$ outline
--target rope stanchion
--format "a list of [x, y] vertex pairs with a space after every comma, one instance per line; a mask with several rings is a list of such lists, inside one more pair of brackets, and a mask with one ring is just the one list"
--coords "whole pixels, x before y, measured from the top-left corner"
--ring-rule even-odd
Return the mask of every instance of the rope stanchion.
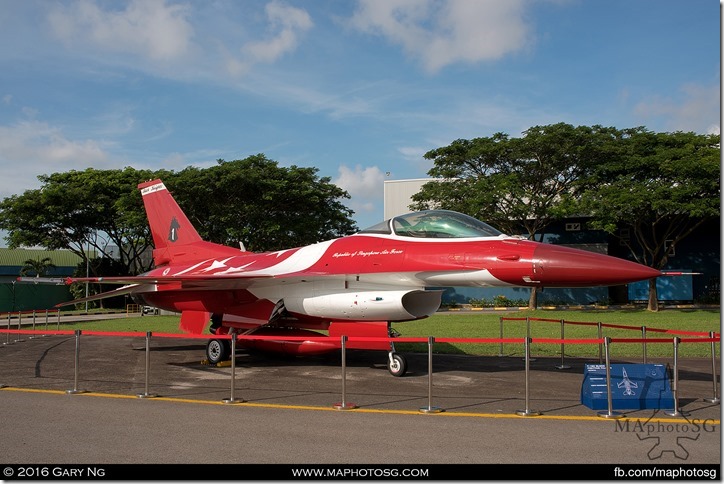
[[16, 336], [15, 342], [22, 342], [26, 341], [24, 339], [20, 339], [21, 332], [22, 316], [22, 312], [18, 310], [18, 324], [17, 326], [18, 332]]
[[[49, 315], [49, 311], [47, 308], [45, 311], [45, 330], [47, 333], [48, 329]], [[41, 335], [44, 337], [48, 335], [46, 334]]]
[[357, 408], [355, 404], [346, 402], [346, 342], [348, 338], [346, 335], [341, 335], [341, 356], [342, 378], [342, 398], [341, 402], [334, 404], [334, 408], [338, 410], [345, 410]]
[[[529, 317], [525, 317], [526, 323], [526, 337], [529, 342], [531, 341], [531, 333], [530, 324], [531, 318]], [[530, 344], [528, 344], [524, 347], [526, 352], [523, 359], [527, 361], [535, 361], [535, 358], [531, 358], [530, 349]]]
[[[36, 310], [33, 310], [32, 313], [32, 330], [35, 331], [36, 329]], [[35, 339], [37, 335], [33, 334], [31, 335], [30, 335], [28, 339]]]
[[233, 404], [242, 403], [245, 401], [242, 399], [235, 398], [235, 379], [236, 357], [236, 346], [237, 334], [233, 331], [230, 333], [231, 337], [231, 370], [230, 393], [230, 397], [228, 398], [222, 399], [222, 402], [226, 404]]
[[525, 340], [525, 356], [526, 354], [525, 363], [525, 410], [519, 410], [515, 413], [520, 416], [537, 416], [541, 413], [530, 409], [529, 402], [529, 394], [530, 366], [530, 357], [529, 359], [530, 352], [529, 348], [531, 339], [529, 336]]
[[504, 319], [501, 315], [500, 320], [500, 324], [499, 333], [500, 337], [499, 350], [498, 356], [501, 357], [505, 356], [504, 355], [503, 350], [503, 323]]
[[65, 391], [68, 394], [77, 394], [84, 393], [87, 391], [78, 389], [79, 363], [80, 342], [81, 330], [75, 330], [75, 356], [74, 363], [75, 361], [74, 370], [74, 385], [73, 389]]
[[11, 325], [11, 317], [9, 312], [8, 311], [7, 320], [7, 325], [6, 340], [3, 344], [3, 346], [5, 346], [13, 344], [14, 343], [11, 343], [9, 338], [10, 336], [10, 332], [9, 332]]
[[641, 328], [642, 338], [644, 340], [642, 344], [643, 364], [647, 364], [647, 354], [646, 333], [646, 326], [642, 326]]
[[420, 408], [420, 412], [425, 413], [438, 413], [443, 411], [443, 409], [439, 407], [432, 407], [432, 377], [433, 373], [432, 364], [432, 349], [434, 341], [434, 337], [430, 336], [428, 339], [428, 406], [426, 407]]
[[673, 337], [673, 377], [672, 390], [673, 396], [674, 406], [673, 410], [664, 412], [670, 416], [684, 416], [684, 413], [680, 411], [679, 407], [678, 398], [678, 345], [680, 341], [680, 337]]
[[561, 330], [561, 361], [560, 365], [556, 366], [557, 369], [570, 369], [571, 367], [570, 365], [566, 365], [564, 361], [565, 349], [565, 334], [564, 330], [565, 320], [561, 318], [560, 322]]
[[60, 322], [60, 309], [57, 310], [57, 315], [56, 330], [59, 330]]
[[[603, 338], [602, 333], [602, 324], [601, 322], [597, 322], [597, 331], [598, 339], [600, 340]], [[600, 342], [599, 345], [599, 364], [603, 364], [602, 345]]]
[[712, 403], [720, 403], [720, 400], [717, 395], [717, 382], [716, 361], [715, 338], [715, 334], [713, 331], [708, 334], [712, 340], [711, 343], [711, 350], [712, 370], [713, 390], [713, 394], [712, 398], [706, 398], [703, 400]]
[[623, 416], [621, 413], [613, 411], [611, 385], [610, 349], [611, 338], [607, 336], [604, 340], [605, 352], [605, 361], [607, 396], [607, 412], [598, 412], [598, 416], [605, 418], [620, 418]]
[[136, 395], [139, 398], [153, 398], [157, 396], [156, 394], [149, 394], [149, 383], [150, 361], [150, 342], [152, 334], [150, 331], [146, 333], [145, 348], [145, 389], [144, 393]]

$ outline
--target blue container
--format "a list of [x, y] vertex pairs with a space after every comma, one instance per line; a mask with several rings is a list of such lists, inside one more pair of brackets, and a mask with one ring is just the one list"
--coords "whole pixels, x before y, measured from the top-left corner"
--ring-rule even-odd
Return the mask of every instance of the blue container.
[[[668, 370], [663, 364], [610, 364], [611, 382], [612, 410], [663, 409], [674, 410], [674, 402]], [[595, 410], [608, 410], [608, 396], [606, 382], [606, 369], [604, 364], [586, 364], [581, 392], [581, 404]]]

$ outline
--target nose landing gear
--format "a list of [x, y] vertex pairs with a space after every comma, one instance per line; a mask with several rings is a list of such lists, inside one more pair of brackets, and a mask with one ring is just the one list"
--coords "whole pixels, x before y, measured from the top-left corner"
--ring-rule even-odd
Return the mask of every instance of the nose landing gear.
[[393, 351], [388, 352], [388, 360], [387, 364], [388, 370], [391, 375], [395, 377], [400, 377], [404, 376], [407, 370], [407, 361], [405, 357], [400, 354]]

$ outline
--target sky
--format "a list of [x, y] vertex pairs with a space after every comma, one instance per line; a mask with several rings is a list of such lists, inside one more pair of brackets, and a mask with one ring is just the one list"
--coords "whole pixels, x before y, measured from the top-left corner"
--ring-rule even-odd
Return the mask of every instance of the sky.
[[313, 167], [352, 196], [344, 202], [360, 229], [383, 220], [383, 181], [425, 178], [433, 163], [422, 155], [457, 140], [491, 136], [499, 131], [518, 138], [530, 127], [559, 123], [624, 128], [642, 126], [657, 132], [719, 133], [721, 116], [720, 82], [721, 76], [720, 2], [713, 0], [151, 0], [124, 1], [84, 0], [0, 0], [0, 199], [40, 187], [38, 175], [75, 170], [124, 168], [181, 170], [188, 166], [211, 167], [220, 159], [231, 161], [261, 153], [281, 166]]

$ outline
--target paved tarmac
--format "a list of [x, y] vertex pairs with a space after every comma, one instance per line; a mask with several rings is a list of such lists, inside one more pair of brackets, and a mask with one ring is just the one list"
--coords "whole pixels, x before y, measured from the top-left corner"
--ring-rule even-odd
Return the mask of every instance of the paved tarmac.
[[[10, 345], [0, 332], [0, 406], [0, 464], [176, 464], [529, 464], [721, 465], [721, 403], [708, 401], [719, 394], [712, 377], [711, 358], [678, 360], [677, 414], [668, 415], [673, 409], [596, 411], [580, 403], [585, 364], [599, 360], [565, 358], [567, 368], [559, 369], [561, 358], [532, 358], [528, 374], [522, 355], [487, 357], [433, 354], [430, 376], [428, 354], [406, 354], [409, 365], [408, 375], [397, 379], [387, 372], [384, 352], [347, 351], [343, 369], [340, 354], [301, 358], [284, 358], [238, 349], [234, 367], [205, 365], [204, 340], [152, 337], [147, 352], [145, 337], [117, 337], [54, 335], [33, 337], [10, 335]], [[665, 359], [648, 363], [673, 364]]]

